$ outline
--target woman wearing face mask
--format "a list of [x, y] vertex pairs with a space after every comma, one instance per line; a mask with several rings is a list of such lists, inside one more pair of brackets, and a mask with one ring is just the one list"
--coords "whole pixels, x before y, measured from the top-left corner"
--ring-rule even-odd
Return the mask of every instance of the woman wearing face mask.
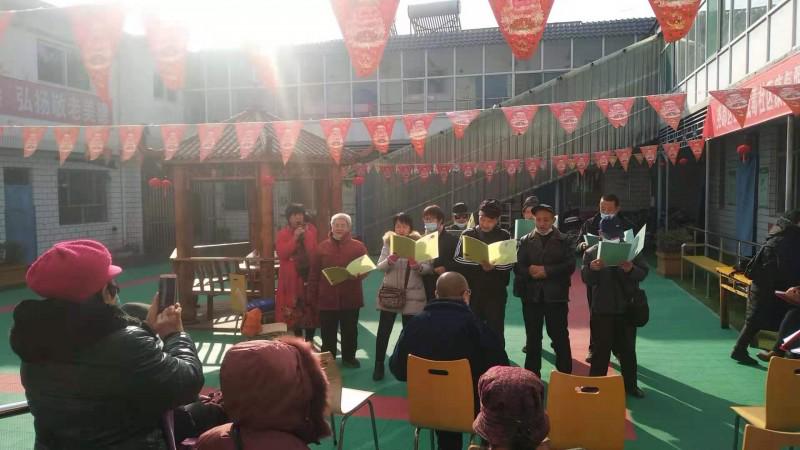
[[526, 331], [526, 344], [527, 350], [525, 368], [541, 376], [542, 328], [544, 324], [551, 339], [556, 358], [556, 369], [564, 373], [572, 373], [572, 360], [568, 329], [569, 296], [570, 278], [575, 269], [576, 263], [569, 239], [554, 227], [555, 211], [550, 205], [540, 204], [532, 209], [536, 223], [533, 231], [521, 239], [518, 249], [515, 270], [523, 305], [523, 315]]
[[437, 232], [439, 233], [438, 244], [439, 256], [432, 263], [432, 273], [423, 276], [423, 282], [425, 286], [426, 296], [428, 300], [435, 298], [435, 286], [439, 275], [449, 271], [459, 272], [460, 266], [454, 261], [454, 255], [458, 242], [458, 238], [444, 230], [444, 213], [438, 205], [429, 205], [423, 211], [423, 221], [426, 235]]
[[373, 379], [377, 381], [384, 379], [384, 362], [389, 340], [397, 314], [401, 313], [403, 326], [415, 315], [419, 314], [424, 308], [426, 301], [426, 295], [421, 275], [433, 273], [430, 261], [420, 263], [412, 259], [400, 258], [395, 254], [390, 253], [390, 240], [392, 235], [404, 236], [416, 240], [420, 238], [419, 234], [413, 230], [413, 222], [411, 216], [405, 213], [398, 213], [393, 220], [393, 231], [387, 231], [383, 238], [383, 247], [376, 267], [385, 273], [381, 287], [403, 290], [405, 297], [405, 303], [401, 309], [393, 309], [382, 303], [379, 294], [376, 300], [377, 308], [380, 312], [379, 326], [376, 341], [376, 352]]

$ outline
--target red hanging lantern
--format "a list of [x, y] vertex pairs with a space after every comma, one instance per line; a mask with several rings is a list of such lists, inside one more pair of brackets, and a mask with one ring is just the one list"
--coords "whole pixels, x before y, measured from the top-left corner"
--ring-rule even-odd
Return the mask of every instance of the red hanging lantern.
[[362, 176], [355, 176], [352, 181], [355, 186], [360, 186], [364, 184], [365, 180], [366, 179]]
[[688, 159], [684, 157], [677, 162], [681, 165], [684, 166], [688, 164]]
[[748, 161], [749, 159], [750, 154], [752, 150], [751, 146], [747, 144], [742, 144], [738, 146], [736, 151], [739, 156], [740, 160], [744, 163]]
[[266, 174], [261, 176], [260, 181], [262, 185], [262, 186], [266, 186], [269, 187], [273, 185], [274, 185], [275, 181], [274, 177], [272, 175]]
[[148, 184], [150, 188], [155, 189], [159, 189], [161, 186], [161, 181], [159, 178], [153, 177], [148, 180]]

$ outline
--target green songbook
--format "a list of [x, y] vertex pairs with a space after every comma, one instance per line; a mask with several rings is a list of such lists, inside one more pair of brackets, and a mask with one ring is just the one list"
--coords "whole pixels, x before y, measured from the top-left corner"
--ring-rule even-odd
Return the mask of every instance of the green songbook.
[[477, 239], [467, 236], [462, 235], [462, 244], [463, 258], [478, 263], [487, 262], [493, 265], [505, 265], [517, 262], [517, 241], [513, 239], [487, 244]]
[[345, 267], [330, 267], [322, 270], [323, 274], [331, 285], [334, 286], [346, 280], [369, 272], [377, 268], [374, 263], [367, 254], [352, 261]]
[[645, 224], [633, 238], [631, 242], [614, 242], [605, 240], [601, 240], [598, 245], [598, 249], [597, 258], [602, 260], [606, 266], [616, 266], [625, 261], [632, 261], [643, 249], [645, 241], [646, 226]]
[[586, 246], [591, 247], [597, 244], [598, 244], [601, 239], [601, 237], [590, 233], [586, 233], [584, 236], [584, 242], [588, 245]]
[[515, 226], [514, 239], [518, 240], [530, 233], [535, 227], [535, 221], [528, 219], [517, 219], [515, 222]]
[[395, 254], [402, 258], [413, 259], [419, 262], [432, 260], [439, 257], [438, 244], [438, 239], [439, 233], [435, 232], [424, 236], [417, 240], [395, 234], [390, 236], [390, 253]]

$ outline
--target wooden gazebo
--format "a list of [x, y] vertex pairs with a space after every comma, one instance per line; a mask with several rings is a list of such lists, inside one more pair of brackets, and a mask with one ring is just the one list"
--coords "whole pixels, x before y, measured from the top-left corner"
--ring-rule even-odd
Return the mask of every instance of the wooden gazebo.
[[[273, 184], [290, 179], [300, 186], [299, 193], [290, 201], [305, 203], [316, 210], [315, 222], [322, 240], [329, 230], [329, 217], [342, 209], [342, 168], [332, 160], [324, 138], [302, 130], [291, 158], [285, 166], [282, 161], [275, 130], [268, 124], [262, 128], [252, 153], [245, 159], [241, 159], [234, 122], [272, 122], [280, 119], [260, 111], [246, 111], [225, 122], [232, 124], [227, 126], [212, 152], [203, 162], [199, 160], [200, 144], [196, 135], [183, 141], [173, 158], [165, 164], [171, 174], [174, 191], [175, 231], [176, 248], [172, 260], [178, 283], [185, 320], [192, 321], [197, 317], [197, 303], [198, 287], [211, 280], [225, 292], [224, 284], [230, 271], [244, 271], [248, 274], [250, 298], [274, 298], [276, 265], [273, 230], [282, 224], [283, 217], [273, 217]], [[218, 251], [207, 252], [208, 247], [194, 246], [192, 187], [194, 183], [240, 181], [245, 182], [249, 229], [249, 242], [238, 244], [238, 254], [226, 254]], [[346, 150], [341, 157], [343, 165], [352, 155]], [[219, 268], [208, 274], [199, 266]]]

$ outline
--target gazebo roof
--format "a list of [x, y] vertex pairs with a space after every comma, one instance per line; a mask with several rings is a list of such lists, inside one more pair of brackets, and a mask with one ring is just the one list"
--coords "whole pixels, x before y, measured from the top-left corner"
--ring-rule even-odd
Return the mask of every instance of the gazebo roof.
[[[334, 164], [325, 140], [313, 133], [302, 130], [299, 136], [293, 153], [288, 164], [297, 159], [306, 162], [325, 163]], [[273, 127], [268, 124], [263, 128], [252, 153], [245, 161], [252, 160], [265, 160], [273, 162], [281, 162], [281, 156], [278, 146], [278, 139]], [[209, 162], [218, 161], [240, 161], [240, 157], [238, 140], [234, 126], [226, 126], [215, 148], [205, 161]], [[199, 138], [196, 134], [183, 140], [179, 149], [171, 160], [172, 163], [194, 162], [199, 160]], [[247, 110], [221, 123], [230, 124], [252, 122], [268, 122], [282, 120], [261, 110]], [[345, 148], [342, 153], [341, 164], [346, 164], [357, 157], [356, 153]]]

